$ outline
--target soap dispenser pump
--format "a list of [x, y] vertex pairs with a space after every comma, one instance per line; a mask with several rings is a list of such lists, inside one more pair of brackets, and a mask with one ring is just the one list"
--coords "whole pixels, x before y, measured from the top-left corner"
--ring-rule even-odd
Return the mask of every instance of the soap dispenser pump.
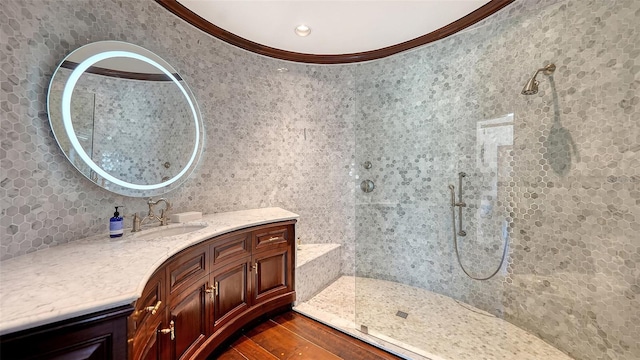
[[118, 208], [123, 206], [115, 206], [115, 211], [113, 215], [114, 216], [110, 218], [110, 223], [109, 227], [110, 233], [110, 237], [113, 238], [119, 237], [123, 236], [123, 217], [121, 217], [118, 211]]

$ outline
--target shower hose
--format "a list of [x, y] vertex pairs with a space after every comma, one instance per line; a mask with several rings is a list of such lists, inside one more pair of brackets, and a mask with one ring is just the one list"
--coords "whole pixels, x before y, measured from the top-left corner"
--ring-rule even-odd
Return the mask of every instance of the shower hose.
[[[455, 216], [455, 204], [452, 204], [451, 208], [452, 212], [452, 223], [453, 233], [454, 247], [457, 260], [458, 263], [463, 272], [470, 278], [474, 280], [483, 281], [488, 280], [495, 276], [503, 266], [507, 251], [507, 247], [508, 237], [505, 236], [502, 255], [500, 262], [498, 266], [489, 276], [485, 277], [476, 277], [470, 274], [465, 268], [461, 261], [461, 260], [458, 248], [457, 233], [456, 229]], [[453, 197], [455, 197], [455, 191], [452, 185], [450, 188]]]

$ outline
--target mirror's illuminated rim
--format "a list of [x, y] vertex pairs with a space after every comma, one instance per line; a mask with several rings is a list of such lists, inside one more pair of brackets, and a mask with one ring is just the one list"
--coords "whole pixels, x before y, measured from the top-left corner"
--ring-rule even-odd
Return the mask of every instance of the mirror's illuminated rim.
[[[70, 75], [64, 88], [62, 98], [62, 117], [66, 133], [73, 147], [77, 153], [91, 169], [106, 180], [123, 187], [139, 190], [155, 190], [172, 184], [182, 177], [191, 167], [196, 158], [199, 149], [200, 135], [198, 114], [190, 97], [185, 89], [171, 73], [166, 68], [154, 61], [144, 56], [127, 51], [107, 51], [91, 56], [78, 65]], [[107, 58], [123, 57], [136, 59], [147, 63], [155, 67], [161, 71], [166, 75], [177, 85], [184, 95], [194, 116], [195, 124], [195, 146], [188, 163], [176, 176], [164, 182], [150, 185], [143, 185], [127, 182], [119, 179], [111, 175], [98, 166], [84, 150], [81, 145], [75, 133], [71, 119], [71, 99], [73, 91], [81, 75], [90, 67], [96, 63]]]

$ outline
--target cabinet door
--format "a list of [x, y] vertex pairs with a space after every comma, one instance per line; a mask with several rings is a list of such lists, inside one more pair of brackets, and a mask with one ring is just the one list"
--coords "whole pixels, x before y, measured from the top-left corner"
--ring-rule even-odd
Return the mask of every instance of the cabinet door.
[[168, 344], [168, 340], [163, 342], [161, 331], [163, 328], [161, 320], [154, 322], [147, 322], [145, 327], [138, 330], [138, 332], [133, 342], [133, 347], [134, 351], [133, 358], [135, 360], [160, 360], [167, 357], [162, 355], [163, 344]]
[[253, 305], [267, 300], [273, 297], [284, 294], [293, 290], [292, 265], [292, 260], [290, 252], [286, 249], [277, 249], [260, 252], [252, 257], [254, 277], [253, 288]]
[[141, 296], [135, 303], [135, 310], [129, 318], [129, 335], [132, 339], [129, 343], [130, 358], [134, 360], [159, 360], [167, 357], [161, 354], [162, 344], [158, 330], [162, 329], [162, 323], [166, 316], [166, 300], [164, 297], [165, 279], [164, 274], [164, 269], [153, 274], [144, 289]]
[[160, 319], [164, 318], [165, 306], [166, 301], [164, 298], [164, 271], [158, 271], [152, 275], [144, 289], [140, 298], [136, 302], [134, 311], [130, 317], [129, 328], [132, 337], [148, 322], [152, 323]]
[[249, 308], [250, 304], [250, 298], [249, 294], [250, 284], [250, 278], [249, 274], [250, 268], [250, 256], [239, 262], [230, 264], [214, 271], [213, 275], [213, 283], [215, 291], [213, 304], [214, 310], [214, 327], [213, 332], [217, 331], [221, 327], [230, 320], [236, 317]]
[[208, 277], [204, 277], [174, 296], [169, 305], [169, 323], [165, 325], [165, 332], [159, 336], [168, 338], [170, 342], [170, 353], [169, 358], [173, 360], [189, 358], [205, 341], [209, 334], [208, 324], [210, 319], [208, 302], [210, 304], [209, 295], [206, 290], [210, 290]]
[[131, 306], [126, 306], [80, 317], [40, 327], [2, 336], [0, 340], [0, 359], [59, 360], [74, 360], [78, 359], [97, 360], [127, 359], [127, 318], [133, 310]]

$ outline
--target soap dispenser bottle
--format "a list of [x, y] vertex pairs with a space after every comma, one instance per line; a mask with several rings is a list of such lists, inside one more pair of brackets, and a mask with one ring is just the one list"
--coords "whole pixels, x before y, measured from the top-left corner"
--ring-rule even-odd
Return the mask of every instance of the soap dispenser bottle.
[[115, 206], [115, 211], [113, 215], [114, 216], [110, 218], [110, 226], [109, 224], [110, 236], [112, 238], [121, 237], [123, 234], [123, 217], [121, 217], [118, 211], [118, 208], [123, 206]]

